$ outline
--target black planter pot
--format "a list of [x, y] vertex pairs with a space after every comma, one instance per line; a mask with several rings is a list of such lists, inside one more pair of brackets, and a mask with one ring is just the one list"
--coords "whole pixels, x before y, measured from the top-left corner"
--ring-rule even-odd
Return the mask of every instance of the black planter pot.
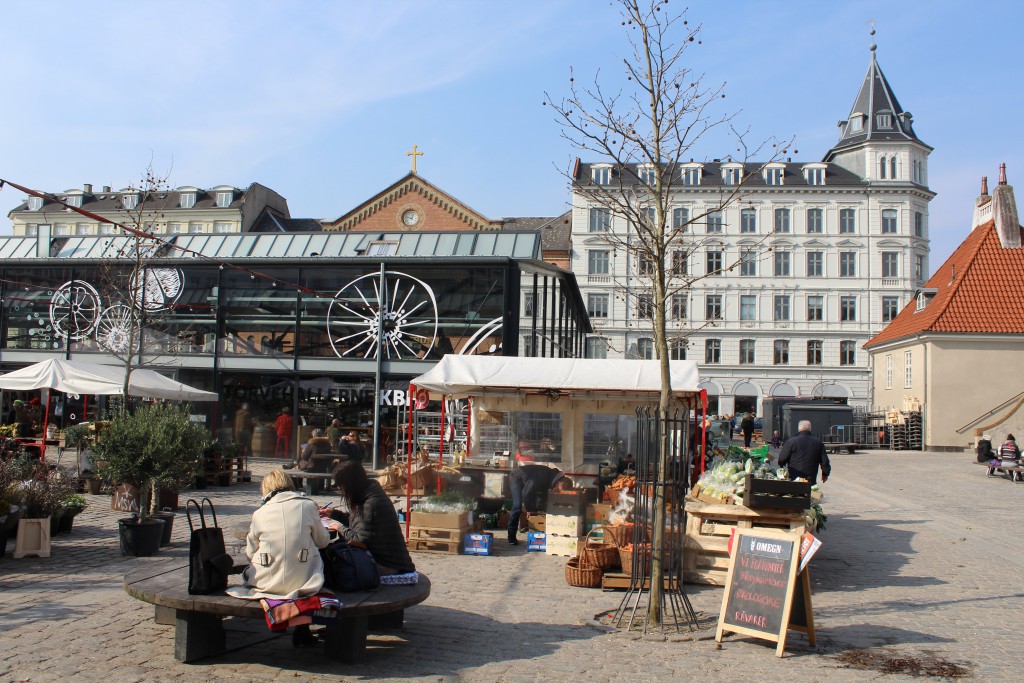
[[63, 510], [59, 510], [50, 516], [50, 533], [51, 537], [61, 533], [60, 523], [63, 514]]
[[161, 547], [168, 546], [171, 542], [174, 518], [175, 516], [173, 512], [165, 511], [160, 511], [162, 512], [153, 513], [151, 517], [162, 520], [164, 524], [160, 544]]
[[59, 533], [71, 533], [73, 526], [73, 520], [78, 513], [73, 511], [65, 510], [60, 517], [58, 526], [59, 530]]
[[145, 521], [141, 522], [135, 518], [124, 518], [119, 521], [119, 534], [121, 553], [125, 555], [138, 557], [155, 555], [159, 551], [160, 543], [163, 534], [164, 522], [160, 519], [149, 518]]

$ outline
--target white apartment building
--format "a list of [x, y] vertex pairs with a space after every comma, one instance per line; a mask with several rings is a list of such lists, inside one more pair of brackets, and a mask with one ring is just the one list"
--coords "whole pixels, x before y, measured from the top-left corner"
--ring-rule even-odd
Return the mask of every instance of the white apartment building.
[[[762, 398], [773, 396], [820, 396], [844, 398], [852, 405], [870, 405], [870, 358], [861, 346], [892, 320], [929, 276], [928, 203], [935, 195], [927, 187], [927, 158], [932, 149], [917, 138], [910, 113], [902, 109], [876, 61], [873, 46], [870, 66], [848, 117], [839, 123], [839, 142], [819, 162], [737, 163], [727, 160], [683, 164], [674, 180], [669, 219], [679, 226], [721, 204], [723, 195], [741, 185], [740, 198], [722, 211], [692, 224], [672, 257], [671, 270], [696, 276], [714, 272], [673, 297], [668, 308], [671, 357], [698, 361], [711, 413], [760, 412]], [[641, 263], [611, 242], [608, 233], [628, 237], [629, 225], [590, 198], [597, 184], [618, 191], [621, 179], [642, 199], [644, 181], [651, 177], [641, 168], [614, 168], [610, 163], [577, 163], [572, 210], [572, 264], [595, 331], [587, 340], [588, 357], [651, 358], [654, 354], [654, 338]]]

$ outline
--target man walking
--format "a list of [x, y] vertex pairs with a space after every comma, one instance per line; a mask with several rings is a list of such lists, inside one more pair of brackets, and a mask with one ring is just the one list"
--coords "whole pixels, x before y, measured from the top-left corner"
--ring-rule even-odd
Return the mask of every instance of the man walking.
[[749, 412], [744, 415], [740, 424], [740, 429], [743, 437], [744, 447], [746, 448], [750, 448], [753, 434], [755, 421], [753, 415]]
[[811, 434], [812, 424], [807, 420], [803, 420], [798, 423], [798, 434], [786, 440], [779, 454], [779, 465], [788, 467], [790, 481], [801, 477], [808, 480], [812, 485], [816, 483], [819, 466], [821, 470], [823, 484], [830, 476], [831, 468], [824, 444], [821, 440]]

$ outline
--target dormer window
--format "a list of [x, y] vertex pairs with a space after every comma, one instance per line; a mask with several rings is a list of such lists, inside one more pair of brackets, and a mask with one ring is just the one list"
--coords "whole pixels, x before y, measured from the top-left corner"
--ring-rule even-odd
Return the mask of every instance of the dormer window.
[[915, 299], [915, 311], [918, 312], [925, 309], [938, 290], [930, 289], [922, 289], [917, 292]]
[[233, 192], [229, 191], [218, 191], [216, 195], [216, 206], [223, 208], [229, 207], [233, 200]]
[[43, 203], [43, 199], [39, 197], [30, 197], [28, 201], [28, 209], [31, 211], [37, 211], [41, 210]]
[[890, 112], [880, 112], [876, 114], [876, 127], [879, 129], [892, 129], [892, 116]]
[[649, 165], [645, 165], [638, 167], [637, 173], [639, 181], [643, 184], [654, 186], [656, 183], [656, 172], [654, 167]]
[[196, 199], [196, 192], [183, 192], [180, 196], [180, 208], [186, 209], [194, 207]]
[[723, 166], [722, 173], [723, 183], [727, 185], [739, 185], [742, 180], [742, 165], [737, 165], [733, 166]]
[[68, 195], [66, 201], [67, 205], [71, 207], [81, 208], [82, 204], [82, 195]]
[[130, 210], [135, 209], [138, 205], [138, 195], [129, 193], [130, 194], [122, 194], [122, 205], [125, 209]]
[[698, 164], [694, 164], [684, 166], [681, 171], [681, 176], [680, 180], [683, 185], [698, 186], [701, 184], [702, 172], [702, 165]]
[[805, 179], [808, 185], [825, 185], [826, 173], [826, 167], [822, 164], [806, 165], [803, 169]]
[[784, 185], [785, 166], [779, 162], [778, 164], [770, 164], [765, 168], [763, 174], [766, 185], [779, 186]]
[[855, 113], [850, 117], [848, 131], [851, 133], [860, 133], [863, 129], [863, 121], [864, 115], [860, 113]]
[[609, 165], [593, 166], [591, 170], [592, 183], [599, 185], [608, 185], [611, 181], [611, 168]]

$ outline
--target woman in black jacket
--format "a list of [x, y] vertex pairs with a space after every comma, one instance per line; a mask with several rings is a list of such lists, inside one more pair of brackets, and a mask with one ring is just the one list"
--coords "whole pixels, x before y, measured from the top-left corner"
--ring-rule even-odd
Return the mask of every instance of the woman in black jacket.
[[348, 461], [341, 464], [334, 473], [335, 484], [348, 513], [322, 507], [321, 514], [334, 520], [327, 526], [351, 544], [368, 550], [376, 562], [381, 575], [406, 573], [415, 571], [415, 566], [409, 554], [393, 503], [376, 480], [370, 480], [360, 462]]

